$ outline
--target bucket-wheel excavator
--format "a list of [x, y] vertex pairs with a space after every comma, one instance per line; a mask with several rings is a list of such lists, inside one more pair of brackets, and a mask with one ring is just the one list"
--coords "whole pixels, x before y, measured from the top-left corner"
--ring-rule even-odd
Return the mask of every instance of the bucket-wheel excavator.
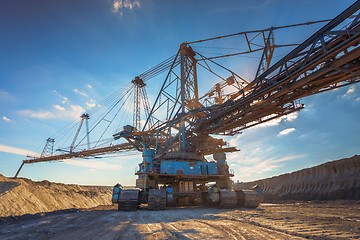
[[[305, 23], [237, 33], [195, 41], [182, 43], [176, 54], [153, 68], [137, 76], [130, 82], [134, 95], [133, 122], [112, 134], [112, 140], [127, 140], [123, 142], [104, 146], [95, 145], [91, 147], [89, 141], [89, 129], [83, 139], [88, 139], [87, 149], [78, 150], [76, 142], [83, 122], [88, 123], [89, 114], [81, 115], [81, 121], [69, 150], [59, 154], [48, 153], [55, 139], [49, 138], [43, 152], [40, 157], [24, 160], [16, 175], [18, 175], [23, 165], [38, 162], [55, 161], [72, 158], [85, 158], [126, 151], [135, 150], [142, 153], [142, 160], [137, 171], [136, 189], [127, 189], [118, 184], [114, 187], [113, 202], [118, 203], [119, 209], [129, 210], [138, 208], [141, 203], [147, 203], [149, 209], [163, 209], [167, 206], [190, 205], [209, 205], [230, 208], [238, 206], [257, 207], [261, 200], [261, 190], [256, 188], [250, 190], [234, 189], [231, 179], [233, 174], [226, 161], [226, 153], [238, 151], [235, 147], [228, 146], [223, 139], [215, 138], [215, 135], [233, 136], [248, 128], [303, 109], [304, 105], [299, 102], [301, 98], [359, 82], [360, 62], [360, 22], [359, 17], [360, 1], [358, 1], [332, 20]], [[275, 43], [275, 35], [278, 30], [322, 23], [326, 25], [300, 44], [283, 44]], [[235, 71], [220, 63], [220, 60], [260, 53], [260, 60], [252, 81], [247, 80]], [[161, 76], [163, 81], [154, 103], [150, 106], [145, 89], [149, 79]], [[205, 44], [225, 41], [229, 41], [217, 46], [235, 51], [219, 54], [213, 53], [206, 55], [202, 50]], [[274, 52], [279, 51], [284, 54], [286, 48], [292, 49], [274, 62]], [[227, 43], [243, 42], [242, 48], [230, 48]], [[141, 118], [140, 110], [144, 110], [144, 118]], [[213, 156], [210, 161], [206, 156]], [[205, 94], [203, 89], [209, 89]]]

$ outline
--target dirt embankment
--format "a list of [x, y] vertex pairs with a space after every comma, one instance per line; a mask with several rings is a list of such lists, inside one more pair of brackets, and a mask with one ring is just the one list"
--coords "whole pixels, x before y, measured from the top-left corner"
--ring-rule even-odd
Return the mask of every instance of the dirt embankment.
[[95, 207], [99, 205], [107, 205], [111, 204], [111, 195], [112, 187], [88, 186], [71, 185], [58, 183], [52, 183], [48, 181], [34, 182], [28, 179], [23, 178], [15, 179], [10, 179], [0, 175], [0, 217], [21, 215], [26, 214], [32, 214], [72, 208], [88, 208]]
[[255, 185], [259, 185], [263, 189], [265, 202], [273, 201], [294, 200], [336, 200], [340, 199], [345, 200], [360, 200], [360, 155], [353, 156], [353, 157], [325, 163], [314, 167], [270, 178], [259, 180], [253, 182], [241, 183], [237, 186], [243, 188], [248, 188]]
[[[239, 186], [243, 188], [249, 188], [256, 184], [262, 187], [264, 194], [264, 202], [271, 202], [290, 200], [335, 200], [340, 199], [345, 200], [349, 199], [360, 200], [360, 156], [353, 156], [355, 157], [329, 162], [318, 166], [279, 176], [247, 183], [241, 183]], [[111, 199], [112, 187], [100, 187], [72, 185], [56, 183], [52, 183], [47, 181], [35, 182], [25, 178], [11, 179], [0, 175], [0, 217], [15, 216], [26, 214], [32, 214], [74, 208], [90, 208], [102, 205], [111, 205]]]

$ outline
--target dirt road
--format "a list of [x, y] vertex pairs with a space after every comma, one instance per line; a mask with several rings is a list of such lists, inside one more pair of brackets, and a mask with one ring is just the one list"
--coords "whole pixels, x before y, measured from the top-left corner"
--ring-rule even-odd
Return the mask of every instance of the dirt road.
[[0, 239], [7, 239], [133, 239], [305, 239], [360, 239], [360, 202], [337, 202], [274, 204], [263, 204], [257, 209], [238, 209], [234, 210], [203, 208], [178, 208], [161, 211], [154, 211], [142, 210], [134, 212], [117, 212], [114, 207], [105, 207], [83, 211], [77, 210], [20, 217], [15, 219], [9, 218], [0, 219]]

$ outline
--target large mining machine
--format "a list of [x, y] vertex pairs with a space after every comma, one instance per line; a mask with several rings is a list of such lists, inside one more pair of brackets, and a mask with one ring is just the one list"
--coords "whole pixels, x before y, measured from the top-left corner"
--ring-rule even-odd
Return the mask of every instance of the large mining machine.
[[[308, 96], [359, 82], [360, 60], [360, 24], [359, 15], [360, 1], [356, 1], [353, 5], [332, 20], [305, 23], [237, 33], [195, 41], [182, 43], [174, 56], [134, 78], [131, 83], [134, 95], [133, 122], [112, 134], [112, 140], [125, 142], [102, 146], [97, 145], [90, 146], [88, 128], [84, 139], [88, 141], [86, 149], [79, 150], [77, 142], [83, 122], [88, 123], [90, 114], [82, 114], [80, 123], [70, 147], [54, 155], [53, 150], [54, 138], [49, 138], [41, 156], [23, 161], [17, 175], [24, 164], [79, 158], [98, 157], [105, 154], [134, 150], [142, 152], [142, 160], [136, 173], [137, 177], [135, 189], [127, 189], [118, 184], [114, 187], [113, 202], [118, 203], [119, 209], [137, 209], [141, 203], [147, 203], [149, 209], [162, 209], [167, 206], [188, 205], [210, 205], [228, 208], [239, 206], [257, 207], [261, 199], [260, 189], [245, 190], [234, 188], [231, 179], [233, 173], [226, 162], [226, 154], [238, 150], [230, 146], [222, 139], [214, 137], [219, 135], [232, 136], [248, 128], [300, 110], [304, 108], [299, 99]], [[275, 35], [277, 31], [289, 28], [312, 25], [321, 23], [325, 25], [300, 44], [287, 44], [275, 43]], [[260, 60], [252, 81], [247, 80], [230, 67], [220, 64], [220, 60], [260, 53]], [[154, 103], [150, 106], [145, 88], [149, 80], [161, 75], [163, 81]], [[236, 51], [219, 54], [204, 54], [204, 44], [223, 42], [228, 41], [220, 47]], [[279, 50], [282, 54], [289, 46], [291, 50], [275, 61], [273, 53]], [[243, 42], [242, 48], [231, 48], [226, 44]], [[114, 122], [107, 117], [100, 119], [104, 122]], [[144, 110], [145, 117], [141, 118], [140, 110]]]

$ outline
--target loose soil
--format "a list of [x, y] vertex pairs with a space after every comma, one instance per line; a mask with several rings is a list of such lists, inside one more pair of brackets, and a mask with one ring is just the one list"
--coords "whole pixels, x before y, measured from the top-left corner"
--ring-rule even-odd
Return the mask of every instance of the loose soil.
[[0, 239], [130, 239], [256, 239], [360, 239], [360, 202], [350, 201], [330, 201], [328, 202], [308, 202], [273, 204], [262, 204], [258, 209], [223, 209], [190, 207], [192, 208], [176, 208], [159, 211], [140, 210], [133, 212], [122, 212], [116, 211], [116, 206], [103, 206], [88, 210], [71, 209], [53, 213], [47, 213], [4, 218], [0, 219]]
[[33, 214], [41, 212], [46, 212], [74, 208], [91, 208], [100, 205], [111, 205], [111, 199], [112, 187], [92, 186], [81, 186], [73, 184], [51, 183], [53, 182], [45, 181], [35, 182], [25, 178], [12, 179], [0, 175], [0, 217], [15, 216], [26, 214]]

